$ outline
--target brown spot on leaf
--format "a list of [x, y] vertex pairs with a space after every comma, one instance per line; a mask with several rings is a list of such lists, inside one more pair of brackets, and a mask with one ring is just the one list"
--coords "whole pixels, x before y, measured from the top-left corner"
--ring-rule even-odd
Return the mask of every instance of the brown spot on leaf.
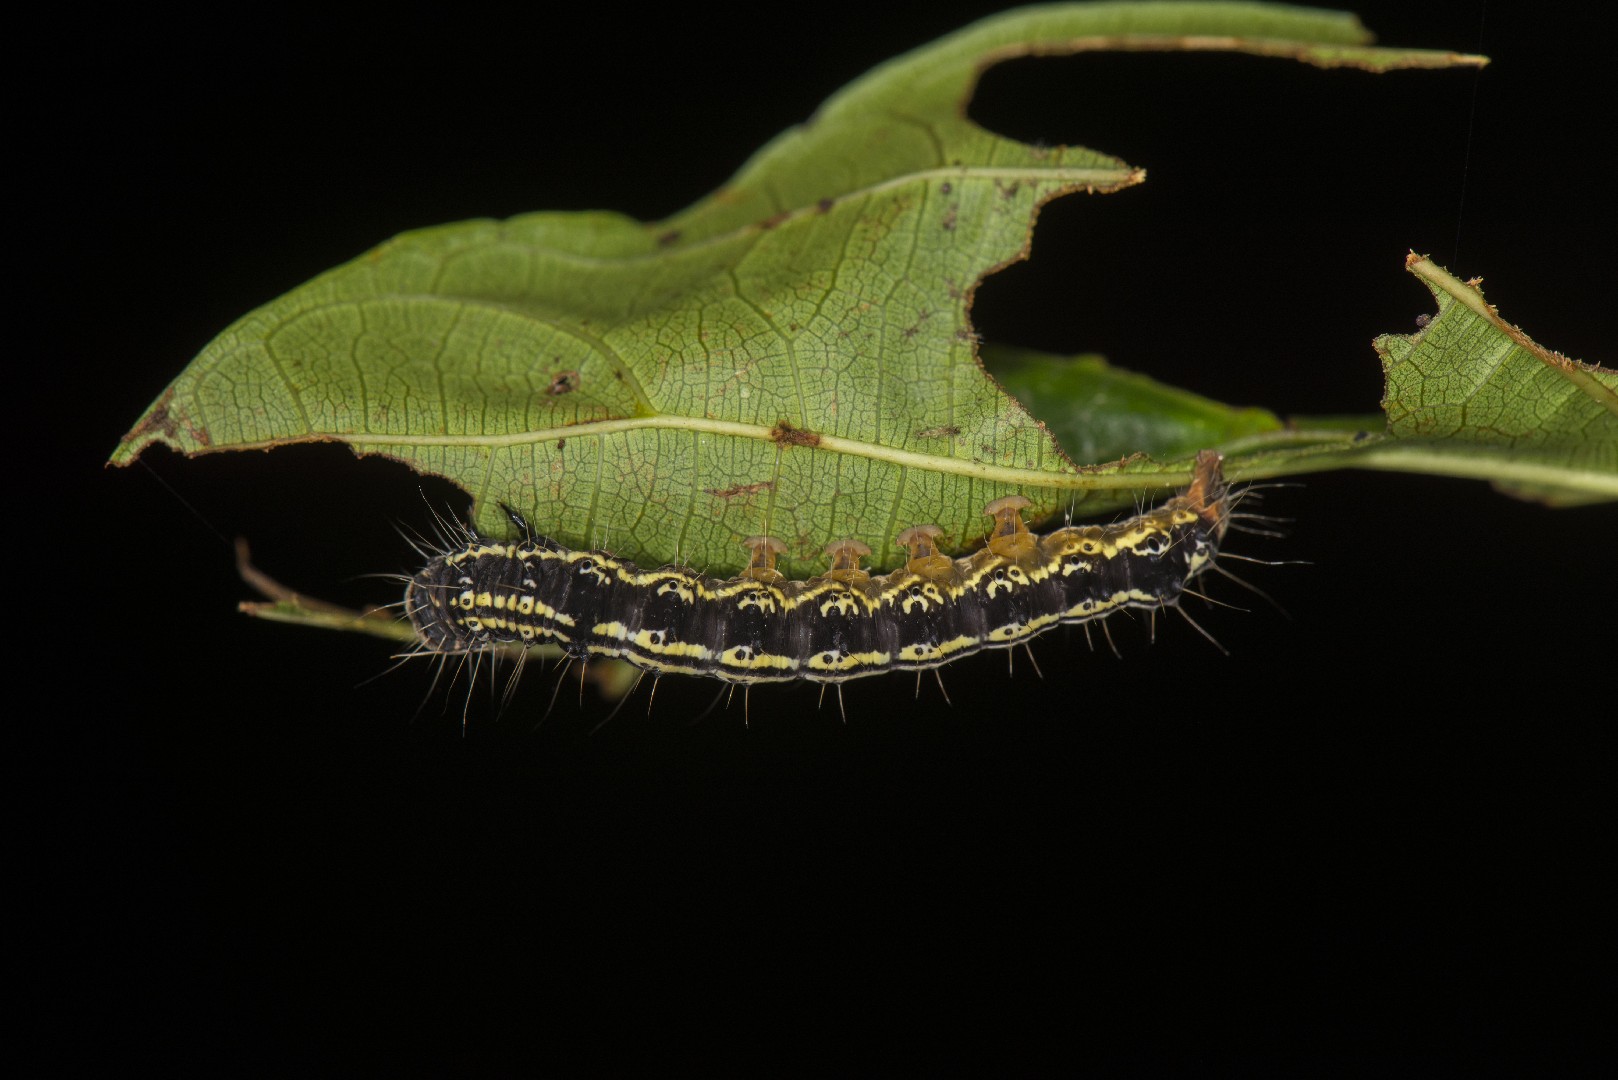
[[940, 185], [940, 193], [947, 195], [953, 192], [953, 186], [950, 182], [946, 181]]
[[171, 386], [166, 390], [143, 418], [124, 438], [124, 442], [132, 442], [154, 436], [172, 443], [180, 441], [183, 432], [202, 449], [211, 446], [211, 436], [206, 428], [194, 424], [183, 408], [172, 406], [174, 392]]
[[556, 443], [556, 448], [560, 453], [565, 449], [566, 439], [564, 438], [559, 438]]
[[165, 437], [171, 438], [177, 435], [177, 426], [169, 414], [169, 406], [174, 392], [171, 386], [162, 395], [145, 416], [127, 435], [126, 440], [153, 433]]
[[831, 197], [824, 197], [817, 201], [816, 207], [818, 211], [823, 214], [829, 212], [836, 203]]
[[956, 204], [952, 204], [947, 207], [942, 219], [941, 226], [942, 230], [952, 232], [956, 229], [958, 213], [958, 208]]
[[579, 388], [581, 378], [580, 372], [576, 370], [566, 370], [555, 373], [550, 381], [545, 393], [552, 396], [559, 396], [573, 392]]
[[659, 246], [664, 247], [670, 246], [678, 242], [682, 236], [682, 231], [678, 229], [671, 229], [659, 235], [656, 241]]
[[774, 481], [765, 481], [749, 484], [738, 484], [725, 489], [704, 489], [705, 493], [720, 499], [726, 500], [753, 495], [774, 487]]
[[771, 440], [785, 446], [801, 446], [813, 448], [820, 444], [821, 438], [816, 432], [796, 428], [789, 421], [781, 420], [770, 431], [769, 436]]
[[958, 425], [948, 424], [925, 429], [916, 433], [916, 438], [944, 438], [957, 436], [961, 433], [961, 429]]
[[789, 211], [782, 211], [775, 214], [759, 223], [759, 227], [764, 231], [772, 230], [790, 218], [791, 215]]

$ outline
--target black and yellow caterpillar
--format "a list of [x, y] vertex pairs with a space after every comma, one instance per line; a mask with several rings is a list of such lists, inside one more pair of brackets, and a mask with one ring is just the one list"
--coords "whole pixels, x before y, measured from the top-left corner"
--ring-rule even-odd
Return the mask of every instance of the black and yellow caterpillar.
[[1088, 622], [1124, 608], [1157, 609], [1175, 605], [1189, 582], [1214, 562], [1229, 521], [1229, 495], [1216, 452], [1199, 453], [1191, 485], [1153, 510], [1111, 525], [1067, 526], [1036, 536], [1020, 517], [1029, 500], [1009, 495], [985, 507], [996, 522], [983, 548], [958, 559], [937, 552], [937, 526], [912, 526], [896, 538], [910, 556], [904, 568], [876, 577], [858, 567], [870, 548], [852, 539], [828, 545], [832, 568], [809, 580], [788, 580], [774, 566], [785, 545], [770, 537], [750, 537], [751, 563], [739, 576], [721, 581], [675, 565], [648, 571], [599, 551], [570, 551], [533, 533], [519, 516], [511, 515], [527, 538], [509, 544], [478, 539], [432, 559], [408, 584], [404, 607], [426, 653], [467, 653], [513, 644], [556, 644], [574, 658], [620, 658], [650, 672], [700, 675], [743, 684], [797, 680], [836, 682], [891, 671], [932, 669], [985, 648], [1009, 648], [1060, 624]]

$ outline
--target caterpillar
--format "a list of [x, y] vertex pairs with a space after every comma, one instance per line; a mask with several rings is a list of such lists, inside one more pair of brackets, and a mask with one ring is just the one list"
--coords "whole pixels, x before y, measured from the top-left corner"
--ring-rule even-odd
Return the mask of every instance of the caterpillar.
[[599, 551], [573, 551], [534, 533], [525, 519], [505, 508], [524, 539], [507, 543], [478, 538], [435, 557], [408, 582], [404, 606], [424, 653], [468, 653], [509, 645], [556, 644], [571, 658], [617, 657], [649, 672], [697, 675], [743, 684], [808, 680], [831, 684], [885, 672], [929, 670], [984, 649], [1012, 647], [1060, 624], [1084, 623], [1126, 608], [1160, 609], [1176, 605], [1192, 579], [1213, 564], [1229, 522], [1229, 495], [1218, 452], [1198, 453], [1190, 486], [1158, 507], [1115, 524], [1066, 526], [1041, 535], [1031, 532], [1020, 514], [1031, 502], [1016, 494], [994, 500], [984, 510], [995, 522], [983, 548], [957, 559], [937, 551], [938, 526], [914, 525], [896, 538], [909, 557], [904, 567], [877, 577], [858, 566], [871, 549], [852, 538], [831, 543], [829, 572], [806, 580], [788, 580], [774, 565], [787, 546], [767, 535], [747, 538], [751, 563], [736, 577], [721, 581], [675, 565], [648, 571]]

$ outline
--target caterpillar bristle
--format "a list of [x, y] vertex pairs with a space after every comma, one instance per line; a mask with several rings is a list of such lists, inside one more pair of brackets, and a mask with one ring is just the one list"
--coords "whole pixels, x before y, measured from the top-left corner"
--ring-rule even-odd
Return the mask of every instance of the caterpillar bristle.
[[[1280, 614], [1284, 617], [1290, 619], [1291, 617], [1284, 607], [1265, 591], [1242, 578], [1216, 562], [1211, 568], [1222, 576], [1266, 601]], [[1263, 560], [1246, 560], [1249, 561], [1263, 563]]]
[[1177, 611], [1187, 623], [1207, 640], [1222, 654], [1228, 657], [1230, 654], [1228, 649], [1224, 646], [1207, 630], [1203, 627], [1182, 607], [1176, 607]]
[[1101, 628], [1115, 659], [1122, 661], [1123, 657], [1111, 633], [1110, 623], [1106, 621], [1102, 621]]
[[1248, 535], [1276, 539], [1285, 539], [1287, 535], [1284, 531], [1254, 527], [1240, 524], [1233, 520], [1228, 524], [1229, 530]]
[[1245, 613], [1251, 613], [1249, 609], [1218, 600], [1206, 594], [1191, 589], [1187, 587], [1182, 590], [1183, 595], [1188, 595], [1196, 598], [1210, 605]]

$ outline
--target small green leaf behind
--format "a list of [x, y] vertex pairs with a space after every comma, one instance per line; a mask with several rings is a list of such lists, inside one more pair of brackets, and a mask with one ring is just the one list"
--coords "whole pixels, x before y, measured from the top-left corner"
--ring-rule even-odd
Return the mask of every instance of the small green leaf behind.
[[1189, 459], [1201, 448], [1225, 446], [1236, 440], [1284, 428], [1281, 420], [1269, 411], [1257, 408], [1236, 408], [1110, 365], [1098, 355], [1058, 357], [1025, 348], [985, 345], [982, 356], [989, 373], [1043, 423], [1073, 460], [1088, 462], [1113, 461], [1141, 453], [1161, 461]]

